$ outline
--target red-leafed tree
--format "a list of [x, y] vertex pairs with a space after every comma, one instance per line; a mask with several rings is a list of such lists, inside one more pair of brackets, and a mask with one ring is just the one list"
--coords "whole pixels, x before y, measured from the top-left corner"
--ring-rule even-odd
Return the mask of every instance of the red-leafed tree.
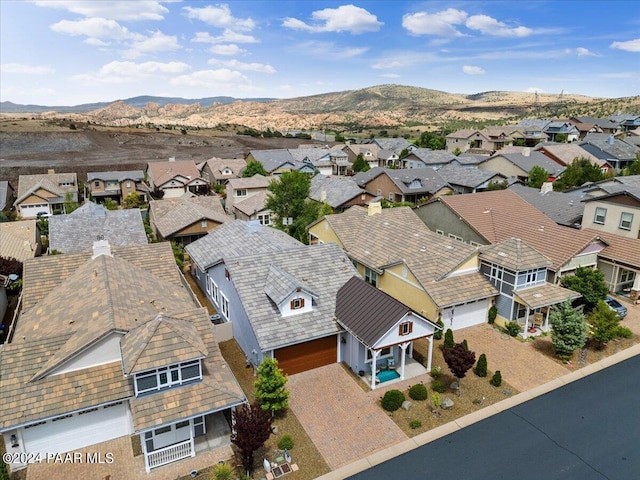
[[234, 425], [231, 437], [231, 441], [240, 451], [242, 465], [246, 472], [253, 472], [253, 455], [255, 451], [262, 447], [272, 432], [272, 419], [271, 412], [267, 410], [263, 410], [256, 402], [251, 405], [246, 404], [236, 408], [236, 410], [233, 414]]
[[443, 352], [444, 359], [453, 375], [458, 379], [458, 396], [461, 396], [461, 379], [464, 378], [468, 370], [472, 368], [476, 361], [475, 353], [466, 349], [462, 343], [456, 343], [452, 349], [444, 349]]
[[22, 278], [22, 273], [23, 265], [20, 261], [12, 257], [4, 257], [0, 256], [0, 274], [5, 275], [15, 274]]

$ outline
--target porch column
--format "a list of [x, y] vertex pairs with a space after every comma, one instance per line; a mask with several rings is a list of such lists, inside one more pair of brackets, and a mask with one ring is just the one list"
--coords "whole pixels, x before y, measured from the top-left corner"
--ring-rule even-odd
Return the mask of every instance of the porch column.
[[528, 337], [527, 336], [529, 326], [529, 322], [528, 321], [532, 311], [532, 309], [531, 309], [527, 306], [525, 319], [524, 338]]
[[405, 366], [406, 350], [409, 345], [409, 343], [402, 343], [404, 344], [400, 344], [401, 352], [401, 366], [400, 379], [404, 381], [405, 375]]
[[548, 307], [547, 305], [547, 309], [544, 322], [544, 326], [543, 331], [548, 331], [549, 329], [549, 324], [548, 326], [550, 311], [552, 307], [550, 304]]
[[428, 337], [427, 336], [428, 344], [428, 350], [427, 367], [427, 371], [430, 372], [432, 367], [432, 362], [433, 342], [433, 335], [432, 335]]
[[194, 436], [192, 435], [194, 434], [190, 435], [190, 441], [191, 453], [190, 457], [194, 457], [196, 456], [195, 443]]
[[371, 389], [375, 391], [376, 385], [376, 376], [378, 351], [376, 350], [371, 349], [372, 356], [371, 371]]
[[144, 434], [139, 434], [142, 446], [144, 460], [146, 473], [150, 473], [150, 469], [148, 461], [148, 454], [146, 446], [146, 441], [144, 437]]

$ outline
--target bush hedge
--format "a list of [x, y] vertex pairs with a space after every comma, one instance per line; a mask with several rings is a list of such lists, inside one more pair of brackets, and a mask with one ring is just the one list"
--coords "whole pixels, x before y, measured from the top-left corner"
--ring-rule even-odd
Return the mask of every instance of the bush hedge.
[[446, 386], [442, 382], [438, 380], [434, 380], [431, 384], [431, 387], [433, 391], [440, 393], [444, 393], [446, 390]]
[[410, 387], [408, 394], [412, 400], [420, 401], [428, 399], [428, 393], [426, 388], [424, 384], [416, 384]]
[[280, 439], [278, 443], [278, 448], [281, 450], [289, 450], [293, 449], [294, 445], [294, 442], [290, 434], [284, 434]]
[[500, 370], [497, 370], [490, 381], [491, 385], [498, 387], [501, 385], [502, 381], [501, 373]]
[[399, 409], [405, 400], [404, 394], [400, 390], [394, 389], [386, 392], [382, 400], [382, 406], [385, 410], [390, 411], [395, 411]]
[[505, 327], [508, 334], [513, 337], [516, 337], [520, 331], [520, 326], [517, 322], [513, 321], [511, 321], [506, 323]]
[[486, 377], [487, 375], [487, 361], [485, 353], [481, 354], [478, 360], [476, 367], [474, 371], [477, 376], [480, 377]]

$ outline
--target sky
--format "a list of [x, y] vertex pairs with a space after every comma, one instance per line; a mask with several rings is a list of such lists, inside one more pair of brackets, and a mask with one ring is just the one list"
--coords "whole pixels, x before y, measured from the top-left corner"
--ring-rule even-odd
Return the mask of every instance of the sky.
[[223, 2], [184, 0], [0, 0], [0, 101], [55, 106], [112, 101], [143, 95], [195, 98], [225, 96], [240, 98], [289, 98], [389, 84], [410, 85], [466, 95], [493, 90], [577, 94], [599, 97], [640, 96], [640, 9], [635, 1], [528, 0], [524, 1], [391, 1], [234, 0]]

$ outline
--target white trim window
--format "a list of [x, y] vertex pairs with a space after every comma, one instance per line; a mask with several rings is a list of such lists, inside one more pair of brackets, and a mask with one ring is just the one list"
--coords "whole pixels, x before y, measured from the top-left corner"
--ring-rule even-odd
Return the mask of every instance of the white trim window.
[[[385, 347], [377, 351], [379, 352], [377, 358], [378, 360], [384, 358], [393, 357], [393, 348], [395, 347]], [[365, 362], [370, 363], [372, 360], [372, 356], [371, 349], [367, 348], [366, 351], [366, 357]]]
[[619, 226], [620, 229], [630, 231], [633, 220], [633, 214], [628, 212], [622, 212], [621, 215]]
[[229, 302], [226, 296], [221, 292], [220, 293], [220, 310], [227, 320], [230, 321], [229, 314]]
[[168, 367], [164, 367], [135, 374], [134, 379], [135, 395], [167, 389], [175, 386], [200, 380], [202, 379], [201, 360], [194, 360], [172, 365]]
[[213, 302], [214, 302], [217, 306], [219, 301], [218, 298], [219, 292], [219, 288], [216, 282], [211, 279], [211, 294]]
[[365, 267], [365, 281], [376, 288], [378, 285], [378, 274], [374, 271], [370, 269], [367, 267]]
[[258, 214], [257, 217], [261, 225], [270, 225], [270, 213], [265, 213], [261, 214]]
[[211, 285], [212, 281], [208, 274], [205, 277], [205, 282], [206, 290], [207, 294], [211, 295]]
[[236, 189], [232, 192], [234, 193], [234, 197], [243, 197], [247, 196], [247, 190], [245, 189]]
[[602, 207], [596, 207], [595, 212], [593, 223], [600, 224], [604, 225], [606, 220], [606, 217], [607, 209]]

